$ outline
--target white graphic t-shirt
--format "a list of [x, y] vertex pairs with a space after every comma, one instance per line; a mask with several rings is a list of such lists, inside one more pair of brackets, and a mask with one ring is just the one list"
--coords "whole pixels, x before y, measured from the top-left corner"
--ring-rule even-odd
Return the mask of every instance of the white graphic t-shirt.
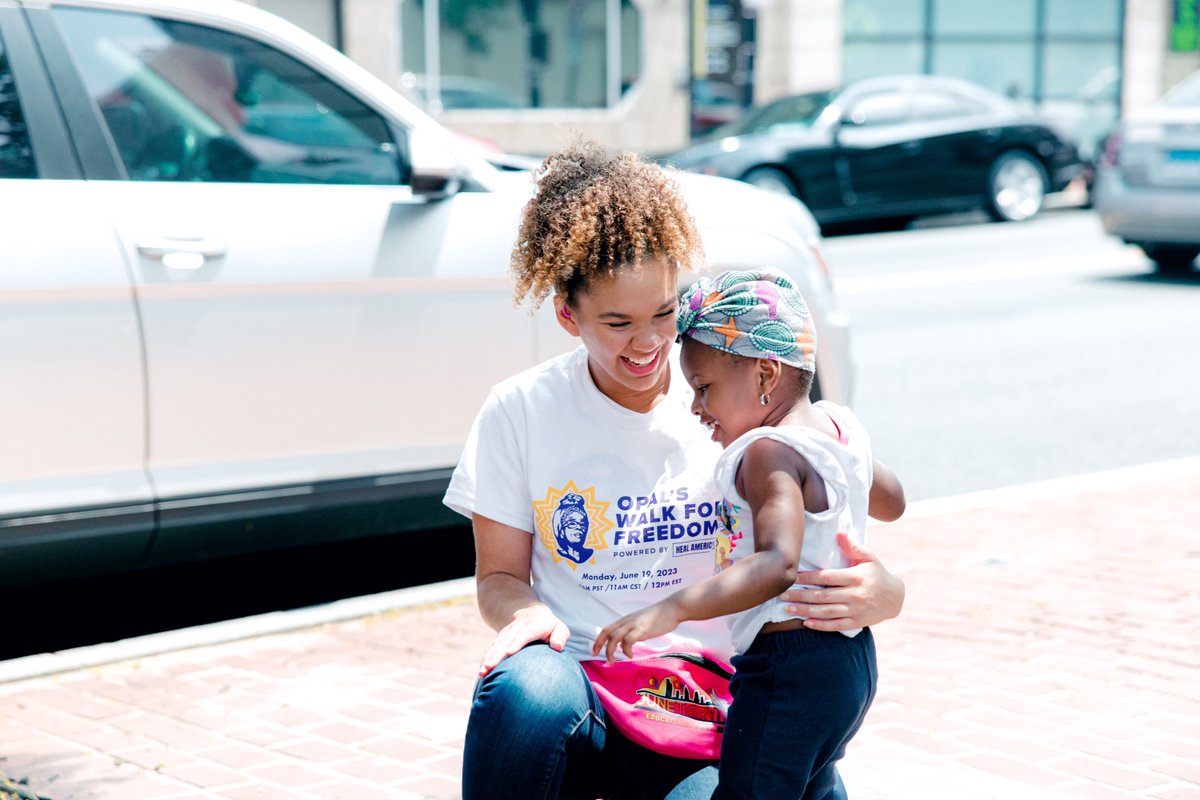
[[[853, 541], [864, 545], [872, 474], [872, 455], [867, 432], [848, 408], [821, 401], [814, 405], [833, 420], [841, 435], [836, 440], [815, 429], [796, 426], [764, 427], [751, 430], [736, 439], [722, 454], [716, 468], [716, 480], [726, 499], [725, 522], [720, 531], [717, 549], [717, 570], [727, 568], [754, 551], [752, 515], [746, 501], [738, 495], [736, 488], [737, 471], [747, 447], [755, 440], [766, 437], [787, 444], [803, 456], [825, 482], [829, 508], [817, 514], [805, 512], [803, 542], [799, 567], [801, 571], [848, 567], [849, 563], [836, 542], [838, 532], [846, 532]], [[786, 603], [777, 597], [741, 613], [727, 616], [735, 649], [742, 653], [750, 646], [763, 624], [797, 619], [785, 611]], [[843, 631], [846, 636], [856, 636], [862, 628]]]
[[[721, 500], [712, 478], [720, 448], [690, 411], [691, 391], [674, 361], [669, 396], [646, 414], [624, 409], [599, 392], [589, 374], [586, 350], [581, 347], [502, 382], [493, 389], [477, 417], [445, 497], [446, 505], [464, 515], [479, 514], [533, 535], [532, 585], [540, 598], [572, 632], [566, 650], [580, 660], [590, 659], [593, 639], [603, 626], [712, 574]], [[668, 635], [637, 644], [634, 653], [705, 652], [727, 661], [732, 652], [724, 619], [685, 623]]]

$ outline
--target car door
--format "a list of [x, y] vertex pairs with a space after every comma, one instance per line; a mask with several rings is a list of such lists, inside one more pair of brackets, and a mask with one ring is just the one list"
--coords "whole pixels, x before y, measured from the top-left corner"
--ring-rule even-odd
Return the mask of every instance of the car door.
[[906, 209], [921, 198], [925, 190], [921, 187], [923, 142], [919, 137], [919, 130], [912, 117], [908, 92], [890, 89], [861, 95], [848, 104], [836, 129], [836, 157], [844, 185], [844, 200], [847, 210], [867, 214]]
[[[113, 171], [99, 155], [91, 165], [95, 192], [113, 219], [134, 279], [145, 336], [149, 401], [149, 468], [158, 492], [164, 533], [154, 549], [169, 560], [196, 535], [209, 555], [265, 546], [261, 540], [241, 547], [236, 537], [291, 536], [285, 529], [267, 533], [228, 515], [230, 497], [283, 506], [362, 488], [362, 479], [397, 482], [454, 466], [471, 420], [493, 379], [528, 366], [533, 358], [533, 321], [513, 313], [505, 271], [520, 208], [484, 191], [467, 191], [434, 201], [408, 184], [410, 136], [402, 118], [360, 95], [308, 54], [322, 45], [308, 39], [263, 41], [252, 29], [121, 11], [100, 11], [62, 6], [47, 11], [46, 52], [62, 49], [86, 97], [73, 122], [107, 144]], [[214, 546], [213, 526], [228, 525], [230, 538]]]
[[0, 235], [4, 256], [0, 261], [0, 561], [6, 586], [128, 567], [144, 556], [153, 528], [152, 492], [145, 468], [145, 408], [142, 345], [131, 279], [101, 199], [81, 176], [46, 76], [20, 9], [0, 6]]
[[986, 190], [989, 170], [998, 152], [1003, 133], [1003, 126], [996, 114], [980, 101], [948, 90], [928, 86], [912, 92], [913, 123], [920, 126], [923, 146], [918, 158], [919, 168], [924, 176], [922, 187], [930, 202], [976, 201]]

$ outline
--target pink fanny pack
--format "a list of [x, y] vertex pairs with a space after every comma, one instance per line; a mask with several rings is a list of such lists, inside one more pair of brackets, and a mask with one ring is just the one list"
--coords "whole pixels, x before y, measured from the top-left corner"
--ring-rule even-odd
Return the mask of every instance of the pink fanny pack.
[[726, 715], [731, 699], [729, 684], [733, 668], [709, 656], [683, 653], [669, 653], [607, 663], [602, 660], [581, 663], [605, 710], [607, 719], [624, 735], [632, 741], [658, 753], [681, 758], [716, 760], [719, 756]]

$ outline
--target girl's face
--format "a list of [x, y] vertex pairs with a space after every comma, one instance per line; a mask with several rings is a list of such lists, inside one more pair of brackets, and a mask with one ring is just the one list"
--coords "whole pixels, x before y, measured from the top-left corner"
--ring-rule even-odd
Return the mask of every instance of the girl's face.
[[726, 447], [744, 433], [763, 424], [768, 411], [759, 401], [762, 385], [758, 359], [727, 354], [684, 336], [680, 357], [682, 372], [695, 393], [691, 409], [712, 432], [712, 439]]
[[614, 276], [597, 279], [577, 296], [575, 304], [569, 306], [557, 295], [554, 301], [557, 321], [572, 335], [580, 337], [588, 352], [588, 361], [593, 380], [601, 392], [618, 404], [636, 411], [648, 411], [665, 395], [670, 379], [669, 353], [676, 335], [675, 326], [677, 306], [675, 268], [655, 260], [619, 270]]

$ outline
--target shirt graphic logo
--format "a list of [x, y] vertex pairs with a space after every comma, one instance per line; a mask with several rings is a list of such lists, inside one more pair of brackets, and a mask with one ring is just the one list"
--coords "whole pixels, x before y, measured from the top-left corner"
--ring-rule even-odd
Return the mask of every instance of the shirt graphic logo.
[[570, 481], [562, 490], [548, 489], [544, 500], [534, 503], [535, 526], [541, 541], [551, 552], [555, 563], [566, 561], [573, 570], [583, 563], [594, 563], [594, 551], [609, 547], [604, 534], [614, 527], [606, 515], [609, 503], [595, 500], [595, 487], [581, 490]]
[[662, 711], [687, 718], [713, 723], [717, 732], [724, 731], [726, 704], [714, 689], [704, 690], [698, 687], [693, 689], [684, 684], [676, 676], [667, 676], [660, 681], [650, 676], [648, 687], [637, 690], [638, 699], [634, 706]]
[[715, 552], [715, 567], [714, 572], [718, 573], [732, 566], [732, 553], [736, 546], [736, 542], [744, 536], [740, 528], [739, 518], [741, 507], [731, 503], [725, 498], [720, 504], [718, 515], [721, 525], [717, 531], [717, 542]]

